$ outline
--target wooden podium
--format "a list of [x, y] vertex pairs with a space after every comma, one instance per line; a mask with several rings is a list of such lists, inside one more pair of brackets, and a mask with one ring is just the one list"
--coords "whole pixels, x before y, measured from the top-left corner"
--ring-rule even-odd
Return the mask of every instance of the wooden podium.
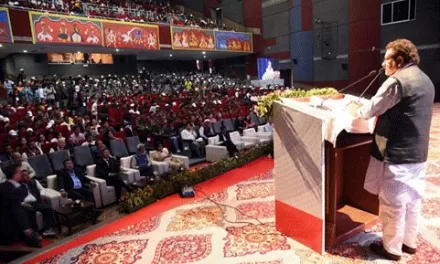
[[[328, 249], [370, 227], [377, 222], [379, 208], [377, 196], [372, 195], [363, 189], [364, 181], [370, 157], [370, 148], [373, 138], [365, 128], [365, 124], [361, 124], [359, 129], [356, 122], [369, 122], [357, 120], [353, 123], [339, 113], [310, 106], [306, 103], [293, 101], [292, 99], [284, 99], [282, 103], [274, 102], [274, 145], [275, 167], [275, 199], [276, 229], [281, 232], [317, 252], [323, 254]], [[348, 130], [357, 133], [346, 133], [344, 126]]]

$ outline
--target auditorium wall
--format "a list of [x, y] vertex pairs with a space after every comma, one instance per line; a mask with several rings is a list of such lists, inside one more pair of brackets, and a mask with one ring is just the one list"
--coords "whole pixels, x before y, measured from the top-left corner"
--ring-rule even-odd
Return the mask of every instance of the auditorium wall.
[[[417, 0], [416, 5], [415, 19], [410, 21], [385, 25], [381, 25], [381, 47], [384, 49], [387, 43], [395, 39], [404, 37], [409, 39], [415, 43], [418, 47], [421, 60], [420, 66], [430, 77], [436, 85], [440, 94], [440, 73], [439, 75], [440, 64], [440, 1], [424, 0]], [[394, 2], [390, 0], [381, 0], [382, 4]]]
[[201, 13], [205, 12], [204, 11], [204, 1], [202, 0], [184, 0], [184, 5], [185, 7]]
[[137, 74], [136, 62], [137, 64], [136, 56], [116, 55], [114, 57], [114, 64], [107, 65], [101, 64], [90, 64], [86, 67], [80, 64], [74, 65], [66, 65], [48, 64], [48, 62], [46, 54], [12, 54], [2, 60], [2, 68], [6, 76], [7, 75], [17, 75], [19, 71], [23, 67], [27, 76], [34, 76], [53, 75], [55, 74], [63, 76], [70, 76], [83, 75], [96, 76], [112, 74]]
[[348, 1], [332, 0], [326, 0], [324, 1], [313, 1], [313, 9], [312, 18], [314, 45], [313, 59], [314, 71], [314, 81], [320, 82], [321, 81], [348, 80], [348, 63], [349, 23]]
[[[243, 2], [239, 0], [223, 0], [221, 4], [218, 6], [222, 8], [222, 13], [223, 17], [239, 24], [243, 24], [244, 23], [244, 19], [243, 12], [244, 12], [243, 7]], [[259, 1], [254, 1], [257, 2]]]
[[287, 64], [290, 69], [290, 55], [289, 48], [290, 50], [289, 29], [289, 0], [282, 0], [280, 1], [266, 1], [262, 2], [262, 12], [263, 28], [262, 30], [264, 42], [264, 54], [269, 57], [273, 57], [282, 60], [287, 60]]
[[196, 66], [196, 62], [192, 60], [177, 61], [175, 60], [141, 60], [137, 61], [137, 68], [141, 70], [144, 66], [147, 70], [157, 71], [166, 73], [171, 72], [185, 72], [194, 71], [197, 69]]

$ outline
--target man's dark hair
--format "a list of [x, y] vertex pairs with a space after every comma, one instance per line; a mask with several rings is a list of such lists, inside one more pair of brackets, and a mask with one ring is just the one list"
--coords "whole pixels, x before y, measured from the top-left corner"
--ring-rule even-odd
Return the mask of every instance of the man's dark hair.
[[64, 167], [65, 166], [67, 162], [72, 161], [73, 163], [73, 160], [69, 158], [67, 160], [66, 158], [63, 162]]
[[417, 65], [419, 65], [420, 61], [420, 56], [419, 56], [417, 48], [410, 40], [406, 39], [398, 39], [396, 40], [391, 42], [386, 45], [386, 49], [392, 49], [394, 52], [392, 56], [395, 61], [400, 55], [403, 59], [404, 60], [400, 63], [408, 64], [406, 63], [413, 63]]
[[17, 168], [21, 167], [19, 166], [15, 164], [11, 164], [2, 169], [3, 172], [8, 180], [12, 178], [16, 172], [17, 170]]

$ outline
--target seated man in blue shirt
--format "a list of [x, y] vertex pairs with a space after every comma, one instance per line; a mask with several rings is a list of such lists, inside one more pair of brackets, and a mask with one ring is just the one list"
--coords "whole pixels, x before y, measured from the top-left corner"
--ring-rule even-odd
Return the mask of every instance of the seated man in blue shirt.
[[86, 178], [83, 172], [79, 170], [74, 168], [74, 164], [71, 159], [67, 159], [63, 162], [64, 168], [57, 173], [57, 184], [58, 190], [62, 193], [68, 192], [67, 193], [71, 199], [76, 200], [84, 200], [94, 202], [94, 198], [92, 190], [86, 185], [91, 185], [92, 188], [96, 184], [92, 182], [87, 178]]

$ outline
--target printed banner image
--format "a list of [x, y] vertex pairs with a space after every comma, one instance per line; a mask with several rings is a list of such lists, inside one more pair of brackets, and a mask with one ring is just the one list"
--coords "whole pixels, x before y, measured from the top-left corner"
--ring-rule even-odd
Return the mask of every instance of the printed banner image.
[[121, 48], [131, 48], [153, 50], [160, 50], [159, 39], [159, 30], [158, 26], [151, 25], [137, 24], [128, 23], [108, 22], [102, 22], [104, 35], [104, 47]]
[[239, 32], [219, 31], [215, 31], [216, 41], [216, 49], [219, 51], [224, 51], [247, 52], [253, 52], [253, 43], [252, 34]]
[[10, 22], [8, 9], [4, 8], [0, 8], [0, 43], [14, 43], [13, 36]]
[[211, 30], [194, 29], [190, 28], [171, 27], [171, 33], [172, 47], [173, 49], [188, 50], [215, 50], [215, 36], [213, 31]]
[[68, 16], [43, 14], [44, 13], [29, 12], [34, 43], [46, 43], [69, 44], [92, 45], [97, 45], [102, 46], [102, 26], [100, 21]]

